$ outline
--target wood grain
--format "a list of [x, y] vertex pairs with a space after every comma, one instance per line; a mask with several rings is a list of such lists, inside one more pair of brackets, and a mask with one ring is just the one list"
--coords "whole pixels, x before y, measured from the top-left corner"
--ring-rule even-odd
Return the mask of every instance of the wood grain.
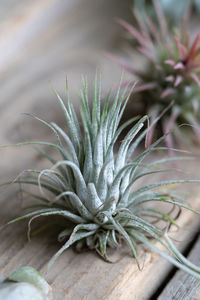
[[[178, 271], [176, 274], [168, 284], [162, 293], [159, 297], [158, 300], [165, 300], [169, 299], [180, 300], [199, 300], [200, 298], [200, 281], [192, 276], [181, 271]], [[200, 265], [200, 237], [199, 237], [191, 252], [188, 257], [190, 261], [198, 265]]]
[[[0, 237], [1, 241], [0, 248], [0, 269], [1, 274], [8, 274], [14, 269], [23, 265], [30, 265], [41, 271], [53, 288], [54, 296], [55, 300], [63, 300], [68, 299], [73, 300], [84, 299], [91, 300], [96, 299], [143, 300], [148, 300], [158, 288], [173, 266], [157, 255], [149, 251], [145, 252], [141, 249], [140, 258], [144, 265], [142, 271], [139, 271], [133, 258], [131, 257], [130, 252], [124, 244], [115, 255], [119, 260], [117, 263], [111, 264], [102, 261], [95, 253], [90, 251], [80, 254], [75, 253], [72, 249], [67, 250], [56, 262], [54, 266], [47, 272], [47, 264], [51, 257], [60, 247], [56, 242], [56, 237], [54, 230], [47, 235], [41, 234], [28, 242], [26, 235], [26, 226], [27, 222], [22, 222], [8, 226], [0, 231]], [[178, 241], [177, 245], [180, 249], [184, 249], [199, 229], [199, 217], [188, 211], [184, 210], [178, 220], [180, 227], [179, 231], [170, 232], [170, 237], [174, 238]], [[21, 214], [20, 203], [20, 197], [17, 201], [16, 194], [17, 189], [13, 190], [14, 187], [9, 190], [10, 194], [7, 199], [1, 199], [1, 214], [4, 222], [9, 219], [17, 215]], [[197, 209], [199, 206], [199, 199], [200, 191], [193, 188], [189, 190], [195, 195], [189, 200], [192, 207]], [[38, 222], [35, 221], [33, 225]]]

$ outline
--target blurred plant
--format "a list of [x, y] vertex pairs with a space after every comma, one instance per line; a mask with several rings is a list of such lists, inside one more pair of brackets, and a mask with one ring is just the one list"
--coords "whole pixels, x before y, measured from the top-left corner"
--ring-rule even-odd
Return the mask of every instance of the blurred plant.
[[20, 268], [12, 273], [8, 278], [1, 280], [0, 285], [0, 299], [9, 300], [48, 300], [52, 299], [51, 288], [48, 284], [40, 274], [40, 273], [33, 268], [29, 266], [25, 266]]
[[[69, 135], [54, 123], [48, 123], [37, 118], [41, 122], [49, 127], [55, 135], [58, 143], [36, 142], [25, 142], [17, 145], [32, 144], [48, 146], [58, 151], [62, 159], [57, 161], [47, 152], [40, 150], [38, 151], [53, 164], [51, 168], [42, 170], [27, 170], [29, 175], [18, 178], [14, 181], [19, 183], [38, 186], [41, 195], [32, 195], [35, 199], [41, 201], [33, 206], [31, 212], [10, 222], [11, 223], [30, 217], [28, 235], [30, 235], [30, 227], [32, 220], [38, 217], [55, 215], [60, 217], [60, 221], [66, 220], [65, 226], [58, 236], [60, 242], [66, 240], [61, 248], [51, 260], [50, 266], [60, 254], [74, 243], [78, 251], [85, 247], [96, 250], [105, 260], [109, 261], [107, 254], [107, 247], [118, 248], [121, 239], [125, 240], [129, 246], [139, 266], [137, 247], [139, 243], [145, 244], [177, 266], [200, 279], [200, 269], [185, 259], [172, 243], [165, 230], [161, 230], [158, 224], [160, 220], [166, 224], [176, 224], [170, 213], [165, 212], [158, 208], [142, 205], [154, 202], [168, 203], [172, 205], [172, 209], [185, 207], [192, 210], [178, 198], [175, 192], [159, 188], [179, 183], [195, 182], [190, 180], [172, 180], [156, 182], [133, 188], [138, 180], [148, 175], [164, 171], [159, 166], [175, 159], [173, 158], [160, 159], [150, 163], [145, 163], [144, 158], [153, 151], [160, 150], [157, 146], [166, 137], [162, 137], [143, 152], [136, 155], [135, 152], [137, 147], [144, 139], [148, 130], [140, 131], [148, 119], [146, 115], [138, 121], [132, 127], [120, 144], [118, 151], [114, 155], [114, 147], [120, 134], [126, 127], [135, 122], [136, 118], [131, 119], [120, 125], [119, 124], [128, 100], [127, 87], [122, 91], [120, 91], [121, 82], [114, 96], [112, 90], [108, 95], [105, 103], [101, 109], [101, 86], [96, 79], [92, 104], [92, 109], [90, 110], [88, 101], [87, 84], [84, 79], [81, 95], [80, 122], [68, 95], [68, 106], [66, 107], [59, 95], [56, 94], [66, 118], [67, 125], [69, 130]], [[151, 242], [152, 237], [156, 240], [166, 249], [168, 253], [160, 250]], [[152, 126], [158, 121], [159, 117], [153, 122]], [[176, 159], [185, 159], [183, 156]], [[63, 142], [68, 146], [65, 148]], [[131, 158], [135, 154], [135, 158]]]
[[[186, 0], [176, 1], [176, 4], [174, 0], [159, 0], [159, 2], [162, 8], [164, 13], [170, 20], [170, 21], [174, 21], [176, 23], [180, 21], [189, 8], [194, 8], [199, 14], [200, 12], [200, 0]], [[154, 11], [152, 3], [152, 0], [148, 1], [149, 0], [134, 0], [133, 5], [133, 9], [138, 11], [142, 12], [146, 10], [153, 16], [154, 16]]]
[[[126, 59], [110, 54], [108, 55], [116, 61], [127, 71], [135, 75], [139, 80], [140, 86], [134, 90], [134, 99], [141, 102], [147, 114], [152, 115], [153, 121], [161, 111], [173, 100], [174, 104], [168, 112], [168, 118], [161, 120], [162, 124], [162, 129], [165, 133], [176, 127], [177, 131], [181, 132], [177, 126], [185, 122], [191, 124], [198, 141], [200, 140], [200, 81], [199, 77], [200, 57], [200, 52], [199, 41], [200, 35], [199, 33], [191, 44], [190, 34], [185, 31], [176, 31], [174, 38], [169, 29], [161, 8], [157, 1], [153, 1], [155, 10], [157, 17], [157, 23], [153, 22], [149, 16], [145, 14], [145, 23], [141, 19], [140, 15], [136, 14], [137, 26], [134, 27], [123, 20], [117, 20], [130, 34], [133, 39], [137, 42], [136, 49], [140, 54], [142, 59], [145, 59], [145, 67], [141, 70], [135, 69], [132, 62]], [[154, 128], [152, 128], [147, 139], [147, 146], [151, 143]], [[167, 143], [170, 148], [173, 146], [171, 134], [167, 138]], [[177, 137], [180, 138], [180, 133]]]

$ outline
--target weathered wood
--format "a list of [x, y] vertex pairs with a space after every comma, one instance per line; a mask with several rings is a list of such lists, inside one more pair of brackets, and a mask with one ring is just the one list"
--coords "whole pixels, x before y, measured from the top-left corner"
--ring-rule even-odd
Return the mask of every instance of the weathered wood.
[[[182, 271], [178, 271], [175, 275], [170, 281], [167, 285], [163, 292], [161, 294], [158, 299], [161, 300], [166, 300], [170, 299], [177, 300], [199, 300], [200, 298], [200, 281], [192, 276], [187, 274]], [[190, 261], [198, 265], [200, 265], [200, 236], [193, 248], [188, 257]]]
[[[74, 300], [85, 299], [90, 300], [97, 299], [142, 300], [147, 300], [157, 289], [172, 267], [168, 262], [153, 253], [141, 251], [141, 259], [144, 263], [143, 271], [138, 271], [137, 266], [134, 260], [130, 255], [130, 251], [124, 245], [117, 253], [117, 257], [121, 259], [116, 264], [109, 264], [103, 261], [99, 258], [91, 251], [80, 254], [75, 253], [72, 249], [67, 250], [57, 261], [53, 267], [47, 272], [47, 263], [54, 253], [59, 249], [59, 245], [55, 241], [56, 237], [55, 234], [45, 236], [42, 234], [28, 242], [25, 233], [27, 229], [24, 222], [8, 226], [0, 232], [0, 237], [1, 241], [0, 248], [0, 267], [2, 274], [9, 274], [11, 270], [23, 265], [30, 265], [40, 270], [45, 276], [53, 288], [55, 300], [66, 299]], [[180, 249], [186, 247], [188, 242], [193, 236], [199, 227], [199, 217], [188, 211], [183, 211], [178, 221], [181, 228], [179, 232], [173, 232], [169, 235], [178, 240], [178, 245]], [[4, 220], [11, 218], [20, 213], [20, 200], [14, 199], [15, 196], [11, 193], [7, 200], [1, 200], [1, 213]], [[196, 191], [196, 195], [190, 202], [194, 208], [199, 207], [199, 202], [198, 191]]]
[[[28, 109], [45, 110], [46, 106], [50, 105], [54, 96], [50, 91], [50, 83], [64, 94], [64, 88], [65, 76], [68, 76], [71, 82], [72, 89], [76, 94], [74, 87], [80, 82], [80, 78], [83, 74], [93, 77], [96, 67], [101, 65], [104, 69], [105, 62], [109, 64], [109, 60], [105, 58], [103, 51], [111, 50], [114, 44], [118, 42], [119, 34], [119, 27], [114, 20], [115, 17], [123, 17], [128, 13], [130, 1], [98, 1], [86, 0], [82, 1], [39, 0], [35, 1], [23, 1], [23, 5], [18, 6], [16, 0], [11, 8], [6, 18], [1, 19], [0, 49], [1, 53], [0, 64], [0, 81], [1, 93], [0, 106], [4, 112], [2, 122], [6, 126], [13, 128], [13, 121], [7, 125], [8, 118], [12, 120], [18, 118], [18, 114]], [[119, 68], [117, 72], [112, 72], [112, 76], [106, 75], [106, 80], [112, 78], [112, 83], [114, 78], [118, 78], [120, 73]], [[1, 9], [6, 12], [10, 6], [6, 2]], [[109, 87], [111, 80], [108, 80]], [[40, 104], [45, 103], [45, 107]]]
[[[90, 300], [97, 299], [142, 300], [147, 300], [157, 289], [172, 268], [172, 266], [157, 255], [149, 252], [145, 253], [141, 251], [141, 260], [145, 263], [142, 272], [138, 270], [134, 260], [130, 255], [130, 251], [126, 247], [122, 247], [117, 253], [117, 257], [121, 259], [116, 263], [112, 265], [104, 262], [94, 252], [89, 252], [78, 254], [71, 249], [65, 252], [57, 261], [50, 271], [47, 273], [47, 264], [54, 253], [58, 250], [60, 245], [56, 244], [56, 235], [43, 235], [33, 238], [31, 242], [27, 241], [26, 233], [27, 229], [25, 224], [26, 222], [20, 222], [2, 229], [0, 232], [0, 273], [7, 275], [14, 269], [24, 265], [30, 265], [41, 271], [52, 286], [55, 300], [75, 300], [84, 299]], [[181, 229], [179, 232], [170, 233], [171, 236], [180, 241], [178, 245], [180, 249], [186, 248], [188, 242], [193, 236], [199, 226], [199, 217], [188, 211], [184, 211], [179, 218], [178, 223]], [[21, 214], [21, 204], [20, 197], [17, 197], [17, 189], [10, 185], [9, 189], [3, 190], [0, 197], [1, 215], [1, 224]], [[18, 169], [21, 163], [21, 171], [24, 166], [24, 157], [28, 168], [32, 167], [41, 169], [45, 162], [32, 154], [32, 158], [28, 161], [26, 161], [26, 152], [30, 150], [27, 146], [20, 149], [12, 149], [13, 154], [17, 152], [17, 157]], [[188, 192], [194, 196], [189, 200], [193, 208], [199, 208], [199, 190], [195, 190], [192, 185], [187, 185]], [[181, 164], [181, 168], [185, 170], [187, 165], [187, 171], [192, 170], [194, 175], [198, 169], [199, 163], [195, 162]], [[162, 180], [167, 174], [159, 175], [158, 180]], [[154, 180], [151, 175], [150, 178], [145, 178], [145, 182]], [[173, 178], [178, 176], [178, 174], [173, 174]]]

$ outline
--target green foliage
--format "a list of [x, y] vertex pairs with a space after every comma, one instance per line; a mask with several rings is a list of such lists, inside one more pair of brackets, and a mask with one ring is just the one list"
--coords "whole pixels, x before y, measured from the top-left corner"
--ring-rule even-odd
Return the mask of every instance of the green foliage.
[[[151, 152], [161, 149], [157, 146], [165, 137], [164, 135], [147, 149], [140, 153], [136, 153], [136, 148], [145, 138], [148, 128], [141, 131], [148, 119], [147, 115], [137, 121], [133, 118], [120, 125], [120, 122], [131, 92], [128, 87], [120, 91], [121, 82], [117, 90], [111, 91], [108, 95], [103, 105], [101, 99], [101, 83], [96, 78], [91, 110], [88, 99], [87, 82], [83, 79], [83, 87], [80, 97], [80, 122], [69, 97], [66, 105], [56, 92], [57, 97], [65, 116], [68, 133], [54, 123], [48, 123], [39, 119], [44, 124], [49, 127], [56, 138], [57, 143], [48, 143], [39, 141], [22, 143], [17, 145], [32, 144], [49, 146], [59, 153], [61, 159], [56, 162], [48, 151], [40, 150], [43, 155], [52, 165], [49, 169], [41, 170], [29, 170], [29, 176], [22, 176], [14, 181], [24, 184], [39, 186], [40, 196], [33, 195], [39, 203], [37, 207], [32, 208], [30, 213], [11, 221], [10, 224], [29, 217], [29, 235], [32, 220], [39, 217], [55, 215], [66, 221], [66, 225], [58, 236], [58, 241], [65, 241], [60, 250], [55, 254], [50, 263], [50, 266], [61, 253], [74, 244], [79, 251], [85, 247], [95, 250], [108, 262], [107, 247], [118, 248], [121, 239], [126, 240], [139, 267], [138, 254], [138, 243], [144, 243], [179, 267], [200, 278], [200, 269], [181, 260], [181, 255], [163, 231], [156, 225], [161, 219], [166, 225], [175, 224], [175, 220], [164, 211], [144, 205], [153, 202], [169, 203], [174, 207], [191, 209], [177, 197], [175, 192], [164, 187], [177, 183], [189, 183], [191, 180], [169, 180], [146, 184], [143, 180], [143, 186], [135, 187], [136, 183], [145, 176], [163, 171], [162, 164], [174, 160], [174, 158], [160, 159], [150, 163], [145, 163], [145, 159]], [[114, 149], [119, 136], [131, 123], [132, 127], [121, 142], [115, 155]], [[167, 253], [160, 251], [152, 242], [152, 238], [160, 242], [165, 248]], [[158, 117], [151, 126], [158, 122]], [[180, 156], [179, 160], [186, 159]]]

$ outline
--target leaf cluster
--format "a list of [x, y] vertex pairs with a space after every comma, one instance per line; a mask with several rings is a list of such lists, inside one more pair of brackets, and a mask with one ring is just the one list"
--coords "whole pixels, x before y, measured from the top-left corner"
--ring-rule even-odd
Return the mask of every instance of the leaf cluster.
[[[32, 207], [30, 212], [10, 222], [11, 223], [27, 218], [29, 219], [29, 235], [30, 233], [31, 223], [35, 218], [55, 215], [62, 219], [66, 220], [66, 224], [58, 236], [58, 240], [65, 243], [50, 261], [50, 266], [62, 252], [74, 244], [78, 251], [85, 247], [96, 250], [105, 260], [109, 261], [107, 253], [108, 247], [117, 249], [122, 239], [128, 244], [139, 267], [138, 252], [138, 245], [142, 243], [154, 250], [177, 266], [200, 278], [200, 269], [187, 261], [175, 247], [167, 235], [166, 230], [162, 230], [158, 225], [160, 221], [164, 222], [165, 228], [171, 224], [177, 224], [170, 214], [161, 209], [147, 205], [153, 203], [169, 203], [173, 209], [174, 207], [191, 209], [181, 200], [173, 190], [168, 190], [167, 186], [179, 183], [188, 183], [192, 180], [168, 180], [145, 184], [145, 177], [165, 171], [161, 165], [176, 159], [167, 157], [147, 163], [145, 159], [151, 152], [163, 149], [158, 145], [167, 135], [160, 138], [146, 149], [138, 154], [136, 150], [138, 146], [145, 138], [149, 128], [143, 129], [144, 125], [148, 120], [147, 115], [140, 119], [132, 118], [121, 125], [120, 121], [131, 93], [128, 86], [121, 90], [121, 82], [116, 90], [109, 92], [103, 105], [102, 102], [100, 79], [96, 78], [91, 106], [88, 99], [87, 80], [83, 79], [83, 86], [80, 96], [80, 122], [67, 91], [67, 106], [55, 90], [55, 92], [65, 117], [68, 133], [56, 124], [47, 122], [38, 118], [41, 123], [48, 127], [56, 138], [57, 143], [51, 143], [39, 141], [21, 143], [17, 145], [29, 144], [38, 146], [38, 150], [51, 164], [51, 168], [40, 170], [28, 170], [28, 176], [23, 174], [14, 181], [18, 183], [37, 186], [40, 193], [31, 195], [40, 203]], [[43, 150], [40, 146], [47, 146], [54, 149], [60, 155], [60, 160], [56, 161], [47, 150]], [[114, 149], [121, 133], [130, 125], [133, 125], [121, 142], [116, 153]], [[165, 247], [166, 252], [160, 250], [152, 243], [152, 239], [156, 240]], [[138, 186], [137, 182], [143, 178], [143, 185]], [[160, 116], [150, 125], [154, 127]], [[178, 157], [179, 161], [186, 157]]]

